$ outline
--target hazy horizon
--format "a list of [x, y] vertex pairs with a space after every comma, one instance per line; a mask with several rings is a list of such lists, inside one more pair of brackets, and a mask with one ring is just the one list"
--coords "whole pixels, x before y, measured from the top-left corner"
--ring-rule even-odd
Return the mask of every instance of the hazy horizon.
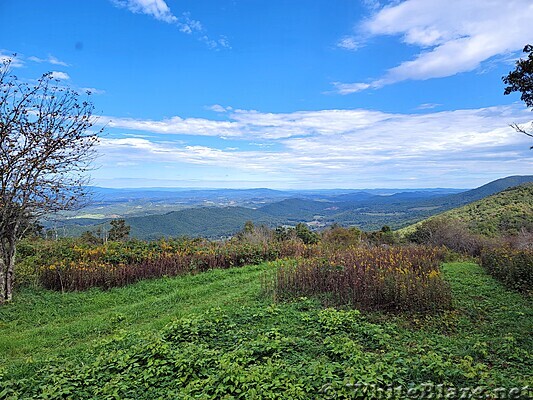
[[[293, 187], [279, 186], [279, 182], [273, 182], [273, 186], [260, 186], [260, 183], [254, 187], [252, 182], [243, 183], [241, 182], [230, 182], [233, 186], [200, 186], [203, 182], [198, 182], [197, 186], [192, 185], [190, 182], [181, 184], [176, 181], [141, 180], [143, 182], [155, 182], [151, 185], [141, 186], [136, 186], [136, 182], [142, 182], [139, 179], [123, 180], [123, 179], [114, 181], [115, 186], [105, 186], [106, 181], [100, 181], [104, 184], [98, 184], [93, 182], [88, 186], [106, 189], [154, 189], [205, 190], [222, 190], [226, 189], [235, 190], [242, 190], [261, 189], [285, 191], [309, 191], [332, 190], [387, 190], [400, 189], [398, 190], [447, 189], [455, 190], [472, 189], [484, 185], [495, 180], [506, 178], [510, 176], [525, 176], [523, 175], [511, 175], [497, 177], [489, 181], [482, 180], [477, 184], [466, 186], [402, 186], [391, 184], [391, 186], [380, 186], [378, 181], [377, 185], [362, 187], [345, 187], [339, 186], [325, 187], [321, 186], [301, 187]], [[220, 182], [212, 182], [213, 185], [220, 185]], [[122, 186], [119, 185], [122, 181]]]

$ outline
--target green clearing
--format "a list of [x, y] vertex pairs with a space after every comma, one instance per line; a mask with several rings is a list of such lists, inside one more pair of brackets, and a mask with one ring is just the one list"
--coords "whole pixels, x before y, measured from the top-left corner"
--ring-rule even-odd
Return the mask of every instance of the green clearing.
[[261, 295], [260, 275], [276, 266], [275, 262], [241, 268], [209, 271], [200, 275], [152, 280], [103, 292], [99, 290], [64, 294], [29, 288], [19, 293], [14, 303], [0, 309], [0, 350], [7, 389], [23, 392], [22, 398], [48, 394], [50, 398], [115, 398], [215, 398], [262, 397], [270, 393], [275, 398], [316, 398], [323, 386], [341, 396], [354, 397], [351, 384], [361, 381], [372, 383], [420, 384], [428, 381], [463, 386], [532, 386], [533, 310], [531, 299], [506, 289], [474, 263], [449, 263], [444, 265], [445, 276], [452, 286], [455, 309], [440, 315], [367, 313], [329, 309], [323, 310], [317, 302], [307, 299], [285, 304], [276, 304]]

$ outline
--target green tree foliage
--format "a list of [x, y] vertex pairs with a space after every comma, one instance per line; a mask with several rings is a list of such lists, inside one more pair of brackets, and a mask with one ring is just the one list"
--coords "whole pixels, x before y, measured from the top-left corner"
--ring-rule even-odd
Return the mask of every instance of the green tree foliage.
[[244, 226], [243, 233], [253, 233], [255, 227], [252, 221], [246, 221]]
[[301, 240], [304, 244], [315, 244], [319, 242], [320, 236], [315, 232], [311, 231], [309, 227], [304, 223], [300, 223], [293, 227], [289, 227], [279, 226], [275, 229], [274, 233], [274, 237], [279, 241], [286, 241], [290, 240], [297, 239]]
[[257, 226], [251, 221], [246, 221], [243, 228], [233, 239], [239, 242], [245, 242], [251, 244], [261, 244], [266, 245], [273, 240], [274, 234], [269, 228], [264, 225]]
[[[523, 52], [527, 54], [527, 58], [518, 60], [515, 69], [501, 79], [507, 86], [505, 87], [504, 94], [507, 95], [517, 91], [521, 93], [521, 100], [525, 103], [527, 107], [533, 108], [533, 46], [528, 44], [524, 47]], [[528, 136], [533, 137], [533, 133], [528, 131], [516, 124], [511, 125], [519, 132], [526, 134]]]
[[295, 238], [296, 237], [293, 228], [288, 228], [283, 226], [279, 226], [275, 229], [274, 233], [276, 240], [281, 241], [287, 241]]
[[110, 222], [111, 226], [109, 233], [108, 239], [112, 241], [121, 241], [125, 240], [129, 237], [130, 229], [131, 229], [129, 225], [127, 225], [124, 219], [115, 219]]
[[316, 233], [310, 230], [310, 229], [307, 225], [303, 223], [298, 223], [295, 228], [296, 236], [302, 240], [305, 244], [314, 244], [318, 243], [319, 239], [319, 235]]
[[533, 46], [528, 44], [524, 47], [523, 52], [528, 55], [526, 59], [521, 59], [516, 62], [516, 68], [506, 76], [502, 78], [503, 82], [508, 85], [505, 89], [504, 94], [506, 95], [517, 91], [521, 92], [521, 100], [529, 107], [533, 108]]
[[91, 231], [86, 231], [81, 235], [80, 236], [80, 240], [85, 244], [94, 245], [98, 245], [103, 243], [103, 241], [98, 235]]
[[366, 233], [365, 238], [368, 243], [375, 245], [393, 245], [399, 243], [399, 238], [392, 230], [388, 225], [384, 225], [380, 230]]

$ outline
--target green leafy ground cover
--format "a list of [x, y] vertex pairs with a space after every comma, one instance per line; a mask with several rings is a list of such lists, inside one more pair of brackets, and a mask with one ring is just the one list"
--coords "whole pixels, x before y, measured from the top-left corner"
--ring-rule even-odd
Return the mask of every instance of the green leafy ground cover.
[[325, 309], [312, 298], [277, 304], [261, 295], [260, 276], [266, 271], [272, 271], [278, 262], [255, 266], [226, 270], [214, 270], [199, 275], [157, 279], [103, 292], [99, 290], [64, 294], [33, 289], [22, 291], [13, 304], [0, 308], [0, 397], [75, 398], [329, 398], [354, 398], [354, 383], [382, 384], [391, 383], [407, 387], [428, 382], [459, 386], [520, 387], [532, 384], [533, 310], [531, 299], [506, 289], [474, 263], [445, 263], [444, 273], [453, 290], [454, 310], [432, 315], [410, 314], [361, 313], [357, 311]]

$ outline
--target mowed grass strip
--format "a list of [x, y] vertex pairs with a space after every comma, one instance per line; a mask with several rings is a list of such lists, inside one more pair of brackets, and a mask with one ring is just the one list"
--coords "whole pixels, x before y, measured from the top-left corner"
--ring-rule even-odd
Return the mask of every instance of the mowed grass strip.
[[135, 331], [158, 330], [175, 318], [202, 312], [213, 307], [230, 308], [240, 305], [250, 305], [259, 301], [260, 283], [260, 276], [267, 267], [263, 265], [225, 270], [214, 270], [196, 275], [148, 280], [127, 286], [106, 291], [95, 289], [84, 292], [62, 293], [39, 289], [25, 289], [16, 295], [13, 303], [0, 308], [0, 366], [10, 367], [28, 360], [41, 361], [49, 357], [75, 357], [92, 345], [95, 340], [107, 337], [119, 330]]

